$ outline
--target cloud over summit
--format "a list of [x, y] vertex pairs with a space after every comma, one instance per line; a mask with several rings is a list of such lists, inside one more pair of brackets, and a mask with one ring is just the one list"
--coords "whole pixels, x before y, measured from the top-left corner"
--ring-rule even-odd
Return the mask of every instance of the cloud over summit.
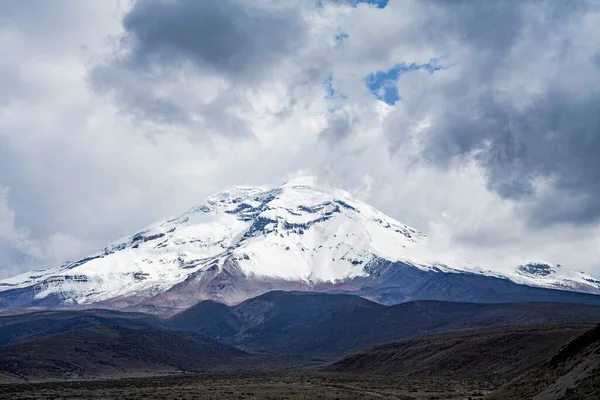
[[276, 184], [296, 174], [312, 173], [351, 191], [397, 219], [427, 232], [440, 249], [480, 262], [514, 263], [521, 259], [537, 258], [598, 272], [600, 230], [600, 116], [600, 4], [596, 1], [440, 1], [436, 0], [342, 1], [238, 1], [147, 0], [116, 1], [36, 3], [28, 8], [15, 1], [0, 2], [0, 51], [7, 55], [0, 60], [0, 173], [1, 202], [0, 275], [82, 256], [135, 229], [180, 212], [212, 192], [236, 184]]

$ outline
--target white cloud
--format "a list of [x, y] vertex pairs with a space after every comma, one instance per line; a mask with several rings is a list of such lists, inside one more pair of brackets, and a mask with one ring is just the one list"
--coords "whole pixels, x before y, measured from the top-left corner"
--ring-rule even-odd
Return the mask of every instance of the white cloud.
[[[235, 184], [274, 184], [299, 173], [314, 174], [348, 190], [401, 221], [428, 232], [438, 250], [484, 264], [504, 265], [535, 257], [597, 272], [599, 225], [564, 222], [541, 226], [529, 218], [541, 198], [556, 198], [553, 184], [537, 187], [533, 198], [503, 198], [489, 181], [494, 171], [481, 163], [470, 146], [463, 152], [460, 134], [444, 141], [434, 135], [454, 116], [470, 116], [470, 101], [476, 107], [484, 87], [518, 110], [527, 110], [537, 97], [546, 94], [550, 81], [571, 91], [596, 88], [590, 79], [596, 73], [591, 63], [580, 68], [580, 61], [592, 55], [597, 13], [590, 11], [577, 25], [559, 24], [575, 44], [557, 43], [565, 36], [543, 34], [544, 23], [533, 19], [517, 39], [506, 36], [485, 38], [485, 26], [458, 27], [473, 15], [467, 1], [449, 15], [435, 2], [392, 0], [385, 9], [331, 5], [321, 9], [306, 2], [289, 2], [303, 18], [303, 38], [288, 49], [280, 46], [264, 74], [233, 74], [199, 68], [190, 57], [154, 76], [125, 68], [103, 70], [113, 73], [100, 91], [93, 74], [109, 66], [123, 31], [120, 21], [132, 4], [125, 2], [62, 2], [44, 24], [25, 23], [32, 15], [21, 12], [0, 20], [0, 51], [11, 56], [0, 60], [1, 84], [8, 89], [0, 94], [0, 184], [10, 186], [10, 208], [6, 191], [0, 199], [0, 252], [7, 261], [0, 265], [0, 278], [36, 265], [48, 266], [95, 252], [112, 240], [161, 219], [181, 213], [210, 193]], [[448, 69], [434, 73], [413, 71], [401, 76], [397, 84], [402, 101], [391, 107], [378, 101], [365, 85], [364, 77], [377, 70], [387, 71], [398, 63], [423, 63], [440, 56]], [[330, 75], [340, 96], [328, 99], [325, 83]], [[506, 11], [507, 27], [521, 27], [518, 16]], [[540, 37], [547, 49], [540, 57], [531, 57]], [[489, 62], [499, 55], [509, 57], [503, 65], [491, 68]], [[340, 46], [334, 39], [341, 31], [349, 35]], [[483, 47], [497, 42], [498, 54], [492, 54]], [[576, 58], [561, 58], [560, 48]], [[179, 114], [190, 118], [183, 123], [175, 118]], [[471, 38], [482, 29], [480, 42]], [[445, 149], [458, 157], [439, 154]], [[135, 112], [141, 101], [145, 112]], [[570, 77], [555, 80], [566, 71]]]

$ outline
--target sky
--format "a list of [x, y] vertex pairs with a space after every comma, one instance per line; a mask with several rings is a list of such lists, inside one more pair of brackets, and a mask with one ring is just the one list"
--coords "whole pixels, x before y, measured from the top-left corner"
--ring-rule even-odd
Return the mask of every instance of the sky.
[[179, 215], [210, 194], [234, 185], [278, 185], [298, 175], [316, 175], [324, 182], [345, 189], [389, 215], [428, 234], [433, 250], [487, 266], [512, 266], [531, 260], [546, 260], [600, 276], [600, 1], [591, 0], [454, 1], [430, 0], [146, 0], [140, 1], [2, 0], [0, 8], [0, 279], [34, 268], [50, 267], [96, 252], [114, 240], [160, 220]]

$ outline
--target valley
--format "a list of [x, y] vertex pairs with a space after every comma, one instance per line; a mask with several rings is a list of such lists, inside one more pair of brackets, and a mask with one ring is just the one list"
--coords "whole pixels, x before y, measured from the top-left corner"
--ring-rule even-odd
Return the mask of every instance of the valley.
[[[560, 392], [555, 398], [594, 398], [600, 387], [594, 380], [600, 370], [598, 326], [600, 307], [581, 304], [555, 303], [519, 303], [487, 304], [423, 301], [386, 306], [352, 295], [276, 291], [267, 293], [234, 306], [206, 300], [172, 317], [160, 318], [152, 315], [105, 310], [51, 310], [0, 315], [0, 336], [4, 341], [0, 349], [0, 398], [20, 399], [43, 398], [254, 399], [372, 399], [478, 399], [482, 398], [513, 399], [525, 398], [522, 393]], [[565, 393], [578, 393], [576, 397], [564, 397]]]

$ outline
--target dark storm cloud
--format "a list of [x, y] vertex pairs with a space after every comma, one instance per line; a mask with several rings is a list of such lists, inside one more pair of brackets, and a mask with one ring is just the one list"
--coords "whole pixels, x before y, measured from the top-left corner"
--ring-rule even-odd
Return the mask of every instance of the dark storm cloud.
[[124, 18], [123, 25], [127, 33], [130, 46], [127, 61], [132, 67], [143, 68], [150, 64], [156, 63], [167, 65], [190, 59], [201, 67], [206, 67], [230, 74], [245, 74], [258, 68], [263, 68], [276, 57], [293, 49], [303, 35], [303, 23], [298, 10], [270, 10], [255, 8], [244, 2], [236, 0], [207, 1], [185, 0], [172, 1], [158, 0], [145, 0], [136, 2], [132, 10]]
[[[503, 2], [430, 2], [426, 3], [427, 14], [421, 19], [424, 41], [452, 49], [452, 43], [459, 43], [453, 50], [467, 56], [456, 61], [461, 73], [458, 79], [437, 86], [417, 99], [406, 99], [404, 106], [408, 115], [426, 115], [433, 122], [424, 140], [423, 158], [444, 167], [454, 160], [474, 158], [487, 170], [488, 186], [505, 198], [524, 200], [533, 223], [541, 225], [566, 222], [579, 224], [599, 221], [600, 214], [600, 70], [594, 67], [596, 49], [590, 55], [571, 35], [576, 34], [590, 11], [597, 11], [598, 2], [545, 1]], [[543, 197], [536, 196], [536, 184], [540, 179], [551, 183], [554, 189]], [[535, 83], [534, 91], [524, 89], [530, 81]], [[513, 85], [514, 76], [523, 82]], [[530, 65], [539, 65], [541, 70], [531, 69]]]
[[600, 104], [600, 91], [591, 94], [580, 96], [562, 92], [549, 92], [525, 110], [517, 110], [509, 104], [501, 104], [489, 98], [480, 97], [475, 110], [469, 110], [466, 104], [456, 103], [457, 109], [465, 112], [447, 112], [439, 118], [427, 140], [427, 153], [431, 160], [443, 162], [453, 158], [474, 154], [476, 158], [488, 171], [489, 186], [505, 198], [525, 198], [534, 192], [533, 182], [539, 177], [550, 179], [559, 193], [550, 202], [547, 198], [532, 210], [534, 218], [538, 223], [565, 222], [569, 221], [583, 223], [594, 221], [600, 216]]
[[[136, 2], [123, 20], [124, 35], [121, 39], [117, 55], [107, 63], [94, 69], [91, 75], [91, 82], [99, 92], [113, 93], [126, 110], [143, 119], [157, 122], [191, 125], [202, 119], [212, 126], [194, 126], [199, 132], [211, 129], [235, 136], [243, 135], [246, 129], [238, 129], [244, 124], [227, 111], [227, 106], [233, 106], [235, 101], [229, 93], [207, 105], [182, 102], [180, 94], [167, 94], [163, 91], [154, 89], [157, 85], [181, 84], [182, 71], [219, 76], [236, 85], [244, 85], [256, 83], [283, 56], [296, 50], [304, 40], [306, 27], [299, 8], [281, 6], [266, 8], [257, 3], [235, 0], [206, 1], [186, 0], [145, 0]], [[226, 121], [226, 127], [216, 126], [220, 121]], [[228, 104], [222, 104], [226, 99]]]

